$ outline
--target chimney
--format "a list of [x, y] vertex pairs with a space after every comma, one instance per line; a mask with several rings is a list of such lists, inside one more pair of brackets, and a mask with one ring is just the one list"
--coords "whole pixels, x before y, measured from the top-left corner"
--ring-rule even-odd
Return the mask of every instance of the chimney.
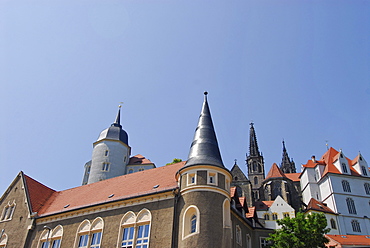
[[316, 162], [315, 155], [312, 155], [311, 158], [312, 161], [315, 162]]

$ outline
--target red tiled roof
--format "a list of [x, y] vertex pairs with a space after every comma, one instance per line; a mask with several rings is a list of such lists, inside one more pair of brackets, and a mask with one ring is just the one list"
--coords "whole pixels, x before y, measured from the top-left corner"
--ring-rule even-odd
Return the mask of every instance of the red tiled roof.
[[255, 207], [257, 211], [260, 210], [268, 210], [266, 209], [270, 208], [274, 201], [258, 201], [255, 203]]
[[230, 195], [232, 199], [235, 195], [236, 191], [236, 187], [231, 187], [230, 190]]
[[45, 206], [40, 209], [39, 216], [44, 216], [89, 206], [105, 203], [112, 201], [121, 200], [153, 193], [174, 189], [178, 186], [175, 177], [176, 172], [184, 166], [185, 161], [178, 163], [134, 173], [121, 176], [101, 181], [54, 193], [50, 199], [46, 202]]
[[325, 235], [330, 241], [328, 245], [327, 243], [327, 246], [331, 245], [333, 246], [338, 244], [343, 245], [354, 247], [370, 247], [370, 235], [331, 235], [327, 234]]
[[56, 191], [42, 184], [37, 181], [26, 175], [24, 175], [24, 177], [27, 189], [31, 208], [32, 213], [33, 212], [38, 212], [39, 210], [51, 196], [51, 195], [55, 193]]
[[280, 170], [276, 163], [274, 163], [271, 168], [268, 174], [265, 179], [266, 180], [270, 178], [283, 177], [285, 177], [284, 173]]
[[138, 154], [134, 156], [129, 159], [129, 163], [127, 164], [132, 165], [149, 164], [154, 164], [151, 161], [140, 154]]
[[293, 181], [300, 181], [299, 175], [300, 177], [301, 173], [286, 173], [285, 176], [289, 179]]
[[328, 207], [327, 207], [325, 203], [320, 202], [313, 198], [311, 198], [307, 206], [306, 211], [311, 210], [313, 210], [323, 212], [335, 214], [335, 212]]

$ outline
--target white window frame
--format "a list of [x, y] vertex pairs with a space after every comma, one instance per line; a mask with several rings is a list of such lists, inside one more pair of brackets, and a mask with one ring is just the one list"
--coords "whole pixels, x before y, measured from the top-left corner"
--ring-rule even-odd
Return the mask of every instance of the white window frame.
[[[80, 248], [100, 248], [102, 243], [104, 226], [104, 220], [100, 217], [96, 217], [91, 223], [89, 220], [85, 219], [78, 227], [75, 241], [75, 246], [73, 247]], [[80, 239], [80, 237], [87, 235], [87, 244], [84, 246], [79, 246]], [[98, 233], [102, 233], [100, 235], [99, 243], [97, 244], [92, 244], [93, 240], [93, 236]]]
[[[182, 228], [182, 239], [185, 239], [189, 237], [197, 234], [200, 233], [200, 213], [198, 208], [194, 205], [191, 205], [187, 207], [183, 214], [183, 216], [182, 221], [183, 219]], [[195, 222], [196, 227], [194, 232], [191, 232], [191, 218], [195, 215], [196, 217], [196, 224]]]
[[207, 171], [207, 184], [213, 185], [217, 185], [218, 183], [218, 173], [215, 171]]
[[[39, 242], [38, 246], [36, 247], [58, 248], [60, 248], [62, 240], [63, 232], [63, 226], [59, 225], [52, 229], [45, 228], [41, 234], [38, 242]], [[42, 246], [46, 243], [48, 244], [46, 246]], [[58, 243], [55, 243], [59, 241], [59, 243], [60, 244], [56, 245]]]
[[197, 182], [197, 173], [195, 172], [191, 172], [193, 173], [188, 173], [187, 176], [187, 185], [195, 185]]

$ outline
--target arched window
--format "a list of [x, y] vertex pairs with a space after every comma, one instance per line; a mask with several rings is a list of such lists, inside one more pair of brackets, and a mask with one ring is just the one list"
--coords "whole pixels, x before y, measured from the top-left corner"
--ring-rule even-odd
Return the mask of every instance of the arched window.
[[278, 218], [278, 217], [277, 213], [273, 213], [272, 215], [272, 219], [275, 220], [279, 219]]
[[0, 238], [0, 248], [5, 248], [7, 244], [8, 237], [6, 233], [3, 232], [1, 237]]
[[242, 245], [242, 231], [239, 225], [236, 225], [236, 243], [240, 245]]
[[333, 229], [337, 229], [336, 222], [332, 217], [330, 220], [331, 228]]
[[187, 236], [193, 235], [199, 233], [200, 216], [198, 208], [194, 205], [190, 205], [184, 212], [183, 217], [183, 226], [182, 235], [183, 239], [189, 237]]
[[256, 172], [257, 170], [257, 164], [254, 160], [253, 165], [253, 171]]
[[249, 234], [247, 234], [246, 237], [246, 248], [251, 248], [251, 238]]
[[349, 183], [347, 180], [342, 180], [342, 187], [344, 192], [351, 192], [350, 184]]
[[131, 247], [140, 248], [145, 248], [149, 247], [150, 230], [151, 222], [151, 215], [150, 211], [146, 209], [142, 209], [136, 217], [134, 212], [130, 211], [126, 213], [123, 217], [121, 221], [120, 237], [122, 237], [120, 243], [122, 248], [133, 248]]
[[270, 220], [270, 215], [267, 213], [265, 213], [264, 216], [264, 220]]
[[15, 201], [11, 202], [13, 203], [9, 202], [8, 203], [4, 208], [2, 213], [1, 218], [0, 220], [2, 221], [11, 220], [14, 212], [15, 210], [16, 205]]
[[359, 222], [357, 220], [353, 220], [351, 221], [352, 229], [354, 232], [361, 232], [361, 230]]
[[78, 248], [100, 248], [102, 236], [102, 232], [104, 227], [104, 223], [102, 218], [98, 217], [97, 218], [93, 220], [92, 225], [89, 220], [84, 220], [80, 225], [78, 229], [78, 240], [76, 240]]
[[254, 184], [257, 185], [258, 183], [258, 177], [254, 177]]
[[347, 198], [346, 200], [348, 211], [350, 214], [357, 214], [354, 202], [352, 198]]
[[226, 228], [231, 228], [231, 222], [230, 205], [230, 201], [227, 199], [225, 199], [223, 205], [223, 227]]
[[39, 241], [39, 247], [44, 248], [59, 248], [61, 244], [61, 240], [63, 235], [63, 228], [60, 224], [53, 229], [49, 228], [44, 228], [43, 232], [41, 234]]
[[369, 183], [365, 183], [364, 186], [366, 194], [370, 195], [370, 184]]
[[368, 170], [365, 166], [361, 166], [362, 171], [363, 175], [367, 176], [368, 174], [368, 172], [367, 174]]
[[340, 164], [342, 165], [342, 169], [343, 173], [348, 173], [347, 167], [345, 163]]

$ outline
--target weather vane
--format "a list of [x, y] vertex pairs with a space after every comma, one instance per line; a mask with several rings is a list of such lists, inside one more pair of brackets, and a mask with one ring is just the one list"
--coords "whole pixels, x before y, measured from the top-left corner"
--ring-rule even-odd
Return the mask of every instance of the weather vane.
[[327, 150], [329, 150], [328, 145], [328, 140], [325, 140], [326, 144]]
[[121, 108], [123, 103], [124, 102], [118, 102], [120, 103], [118, 107]]

